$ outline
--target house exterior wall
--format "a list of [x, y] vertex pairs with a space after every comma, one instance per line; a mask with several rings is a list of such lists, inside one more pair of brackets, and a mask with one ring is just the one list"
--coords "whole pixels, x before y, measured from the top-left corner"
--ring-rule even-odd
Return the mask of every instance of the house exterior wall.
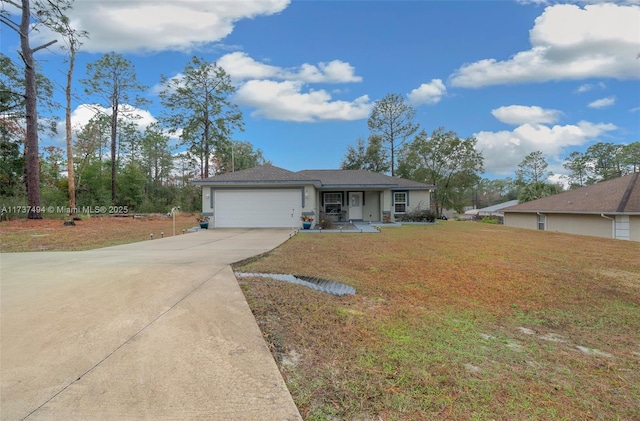
[[304, 205], [301, 212], [314, 212], [317, 218], [319, 214], [319, 199], [317, 191], [313, 185], [304, 186], [304, 190], [305, 198]]
[[213, 217], [213, 188], [209, 186], [202, 186], [202, 214], [206, 216]]
[[636, 241], [640, 242], [640, 215], [631, 215], [629, 218], [629, 239], [632, 241]]
[[380, 193], [379, 191], [364, 191], [363, 220], [368, 221], [377, 221], [381, 220]]
[[408, 207], [410, 211], [423, 210], [430, 210], [431, 206], [430, 200], [431, 198], [431, 193], [428, 191], [409, 191], [409, 205]]
[[381, 211], [384, 212], [390, 212], [391, 221], [394, 221], [393, 212], [392, 206], [393, 198], [391, 190], [383, 190], [381, 196]]
[[[211, 218], [212, 225], [215, 226], [215, 193], [216, 189], [233, 190], [281, 188], [286, 189], [302, 189], [301, 195], [304, 195], [303, 207], [299, 210], [303, 213], [314, 213], [316, 221], [324, 210], [322, 196], [323, 192], [343, 192], [343, 209], [346, 211], [344, 215], [347, 221], [350, 217], [348, 213], [348, 192], [353, 191], [362, 191], [364, 200], [362, 218], [366, 221], [383, 221], [383, 212], [390, 212], [391, 220], [394, 221], [393, 193], [390, 189], [380, 190], [336, 190], [330, 189], [324, 190], [316, 188], [312, 185], [298, 186], [280, 186], [246, 185], [216, 187], [208, 186], [202, 186], [202, 214]], [[423, 209], [430, 209], [430, 202], [431, 194], [427, 191], [413, 191], [408, 191], [408, 210]]]
[[599, 215], [560, 214], [549, 214], [547, 217], [547, 225], [546, 230], [551, 231], [608, 238], [613, 238], [613, 223], [611, 220], [604, 218]]
[[[605, 238], [614, 238], [614, 228], [613, 221], [603, 217], [598, 214], [546, 214], [542, 213], [546, 218], [546, 223], [545, 230], [572, 234], [593, 236]], [[504, 225], [512, 227], [530, 229], [537, 229], [537, 213], [525, 213], [505, 212]], [[629, 218], [629, 240], [636, 241], [640, 241], [640, 216], [631, 215]], [[604, 215], [613, 218], [611, 215]]]
[[534, 213], [513, 213], [505, 212], [504, 217], [504, 225], [516, 228], [531, 229], [537, 229], [537, 215]]

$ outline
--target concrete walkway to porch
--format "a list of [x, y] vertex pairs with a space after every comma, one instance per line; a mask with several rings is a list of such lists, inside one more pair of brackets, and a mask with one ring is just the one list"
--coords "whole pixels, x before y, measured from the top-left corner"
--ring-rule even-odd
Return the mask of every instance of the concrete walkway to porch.
[[[379, 221], [375, 222], [363, 221], [352, 221], [351, 224], [347, 223], [336, 223], [335, 228], [327, 229], [323, 229], [315, 228], [307, 230], [301, 229], [298, 233], [311, 233], [315, 234], [326, 233], [380, 233], [378, 228], [395, 227], [400, 227], [401, 223], [383, 223]], [[355, 226], [355, 229], [352, 227]]]

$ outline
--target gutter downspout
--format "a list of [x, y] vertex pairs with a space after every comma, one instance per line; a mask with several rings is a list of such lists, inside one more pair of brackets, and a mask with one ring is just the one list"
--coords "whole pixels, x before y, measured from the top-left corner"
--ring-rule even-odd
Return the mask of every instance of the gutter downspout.
[[612, 237], [610, 237], [614, 239], [616, 238], [615, 231], [615, 219], [604, 215], [604, 213], [601, 213], [600, 215], [601, 217], [612, 221]]

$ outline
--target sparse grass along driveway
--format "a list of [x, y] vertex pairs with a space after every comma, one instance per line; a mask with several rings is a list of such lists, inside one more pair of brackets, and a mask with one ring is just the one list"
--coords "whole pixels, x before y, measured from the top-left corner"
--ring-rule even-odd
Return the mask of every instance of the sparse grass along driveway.
[[[126, 217], [101, 216], [76, 221], [74, 226], [63, 226], [63, 219], [42, 219], [38, 220], [16, 219], [0, 222], [0, 252], [66, 251], [84, 250], [148, 240], [152, 237], [158, 240], [163, 235], [167, 237], [173, 235], [173, 219], [165, 215], [157, 214], [148, 214], [137, 220], [133, 215]], [[178, 214], [175, 223], [176, 235], [182, 235], [183, 231], [198, 225], [196, 216], [191, 214]]]
[[298, 235], [266, 256], [235, 269], [246, 272], [290, 273], [327, 278], [355, 286], [357, 295], [339, 298], [294, 285], [263, 279], [241, 279], [241, 284], [304, 419], [382, 419], [387, 420], [450, 419], [454, 420], [525, 419], [640, 419], [640, 243], [514, 229], [477, 223], [447, 221], [434, 226], [411, 226], [383, 229], [381, 234]]

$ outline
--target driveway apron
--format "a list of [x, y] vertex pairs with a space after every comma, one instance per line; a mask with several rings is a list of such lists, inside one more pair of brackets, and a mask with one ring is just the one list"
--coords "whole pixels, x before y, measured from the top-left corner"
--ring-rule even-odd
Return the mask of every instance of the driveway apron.
[[277, 420], [297, 420], [301, 419], [229, 265], [234, 262], [271, 250], [290, 238], [290, 230], [227, 229], [205, 231], [137, 243], [82, 252], [12, 253], [0, 254], [0, 419], [5, 420], [136, 420], [140, 419]]

